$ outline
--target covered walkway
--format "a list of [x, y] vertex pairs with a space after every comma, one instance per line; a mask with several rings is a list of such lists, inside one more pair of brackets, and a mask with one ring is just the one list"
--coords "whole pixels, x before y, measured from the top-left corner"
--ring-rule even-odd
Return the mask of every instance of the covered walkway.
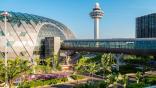
[[67, 50], [84, 51], [98, 52], [113, 53], [121, 53], [125, 54], [142, 55], [154, 55], [155, 57], [156, 53], [156, 38], [127, 38], [128, 39], [124, 38], [126, 39], [101, 39], [97, 40], [89, 39], [85, 40], [87, 39], [81, 40], [64, 40], [61, 46], [61, 49], [63, 50]]

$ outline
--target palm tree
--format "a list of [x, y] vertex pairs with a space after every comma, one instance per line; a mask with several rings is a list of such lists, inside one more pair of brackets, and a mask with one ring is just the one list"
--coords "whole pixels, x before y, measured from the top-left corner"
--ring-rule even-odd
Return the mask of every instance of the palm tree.
[[124, 88], [126, 88], [127, 87], [128, 77], [127, 75], [123, 75], [123, 80], [124, 86], [123, 84]]
[[74, 70], [76, 70], [76, 72], [85, 73], [87, 68], [85, 67], [87, 67], [86, 64], [87, 66], [86, 61], [87, 59], [83, 57], [76, 63], [75, 67], [74, 65]]
[[6, 69], [4, 64], [1, 65], [0, 72], [0, 76], [1, 82], [2, 80], [4, 83], [5, 75], [4, 77], [5, 73], [6, 71], [8, 76], [7, 80], [8, 78], [9, 88], [11, 88], [13, 84], [13, 83], [16, 78], [21, 77], [19, 76], [23, 73], [25, 73], [30, 70], [30, 66], [28, 66], [28, 61], [19, 59], [19, 58], [14, 59], [16, 60], [12, 59], [8, 60], [8, 64], [7, 69]]
[[111, 53], [107, 54], [103, 54], [101, 58], [101, 66], [104, 72], [104, 73], [103, 77], [107, 72], [111, 72], [111, 68], [112, 64], [114, 64], [115, 63], [113, 57]]
[[[97, 72], [99, 67], [95, 62], [94, 63], [90, 63], [86, 65], [87, 70], [86, 68], [86, 70], [91, 76], [93, 78], [93, 74]], [[91, 80], [93, 81], [93, 79]]]
[[116, 74], [110, 74], [106, 76], [106, 78], [105, 82], [106, 82], [108, 87], [112, 85], [112, 86], [115, 85], [116, 87], [117, 82], [118, 78], [117, 80], [118, 75]]
[[0, 84], [4, 82], [5, 82], [5, 67], [3, 66], [5, 66], [3, 62], [4, 62], [1, 58], [0, 63]]
[[142, 73], [141, 72], [137, 72], [136, 74], [136, 78], [137, 84], [141, 81], [142, 75]]

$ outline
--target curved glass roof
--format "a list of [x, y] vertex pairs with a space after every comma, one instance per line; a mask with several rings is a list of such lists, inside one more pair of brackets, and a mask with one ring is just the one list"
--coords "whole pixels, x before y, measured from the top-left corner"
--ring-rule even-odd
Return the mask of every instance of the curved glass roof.
[[[47, 37], [60, 37], [61, 40], [72, 39], [76, 38], [75, 37], [74, 35], [66, 26], [59, 22], [45, 17], [29, 14], [25, 13], [15, 12], [8, 12], [11, 16], [9, 17], [8, 15], [7, 20], [7, 28], [5, 31], [4, 22], [4, 18], [1, 14], [0, 17], [0, 42], [1, 40], [0, 47], [0, 56], [2, 55], [4, 58], [5, 46], [5, 34], [7, 37], [7, 47], [8, 55], [7, 53], [8, 58], [14, 58], [18, 56], [26, 57], [28, 58], [32, 57], [34, 51], [38, 53], [37, 55], [39, 55], [38, 51], [39, 52], [41, 52], [44, 50], [40, 50], [41, 46], [43, 46], [42, 41], [43, 40]], [[4, 11], [0, 11], [0, 15], [2, 12]], [[35, 48], [36, 47], [38, 48]]]
[[[25, 21], [27, 25], [28, 24], [32, 25], [32, 22], [34, 22], [36, 26], [38, 23], [44, 23], [45, 22], [52, 23], [59, 27], [60, 29], [64, 30], [67, 34], [68, 35], [73, 38], [74, 37], [75, 38], [74, 34], [63, 24], [59, 22], [52, 19], [51, 19], [44, 17], [31, 14], [16, 12], [8, 12], [11, 16], [12, 17], [7, 17], [9, 23], [13, 24], [11, 25], [15, 25], [18, 24], [16, 25], [21, 26], [22, 25], [22, 21]], [[0, 16], [0, 21], [4, 22], [3, 16], [1, 14]], [[0, 13], [4, 12], [2, 11], [0, 11]]]

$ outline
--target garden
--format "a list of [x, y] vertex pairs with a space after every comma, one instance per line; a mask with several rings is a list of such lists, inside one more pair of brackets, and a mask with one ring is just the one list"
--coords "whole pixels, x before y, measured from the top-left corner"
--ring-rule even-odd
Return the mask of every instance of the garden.
[[[60, 68], [59, 62], [58, 64], [56, 60], [55, 62], [56, 62], [55, 64], [50, 61], [53, 61], [49, 58], [43, 59], [45, 60], [36, 58], [34, 64], [33, 64], [27, 60], [21, 59], [22, 58], [18, 58], [14, 59], [8, 59], [8, 63], [7, 68], [4, 63], [4, 59], [1, 59], [0, 62], [0, 87], [4, 87], [7, 79], [9, 88], [13, 88], [17, 87], [18, 88], [34, 88], [38, 87], [54, 85], [59, 83], [63, 83], [69, 81], [68, 79], [69, 77], [75, 80], [83, 79], [84, 77], [80, 75], [69, 73], [70, 72], [61, 71], [61, 66]], [[6, 75], [7, 73], [7, 77]]]
[[[118, 66], [117, 62], [114, 58], [114, 54], [109, 53], [107, 54], [99, 53], [95, 53], [95, 57], [89, 58], [88, 56], [87, 58], [82, 55], [78, 60], [76, 64], [72, 64], [73, 66], [71, 67], [73, 67], [72, 71], [63, 71], [61, 68], [60, 64], [64, 64], [58, 62], [58, 58], [56, 57], [52, 60], [51, 58], [41, 59], [38, 58], [34, 59], [34, 63], [31, 62], [27, 60], [20, 58], [12, 59], [8, 59], [8, 66], [6, 67], [2, 58], [0, 61], [0, 87], [4, 87], [7, 79], [8, 84], [10, 88], [15, 88], [13, 87], [22, 88], [34, 88], [39, 87], [50, 86], [60, 84], [62, 84], [66, 82], [75, 81], [86, 79], [86, 77], [90, 77], [92, 79], [83, 83], [79, 83], [74, 86], [74, 88], [126, 88], [142, 88], [156, 85], [156, 74], [154, 74], [155, 70], [154, 65], [148, 63], [154, 63], [155, 59], [151, 56], [147, 57], [141, 57], [130, 55], [124, 55], [122, 59], [123, 60], [125, 64], [123, 65]], [[94, 78], [98, 78], [101, 80], [94, 80]], [[148, 73], [151, 72], [151, 74]]]
[[[90, 76], [94, 77], [95, 75], [103, 78], [103, 81], [90, 81], [84, 84], [81, 84], [75, 87], [76, 88], [114, 88], [140, 88], [147, 87], [151, 86], [156, 85], [156, 74], [147, 74], [145, 73], [152, 72], [154, 73], [155, 69], [153, 68], [154, 66], [149, 65], [149, 62], [154, 61], [154, 59], [152, 56], [146, 57], [148, 56], [141, 57], [130, 55], [124, 55], [122, 59], [126, 64], [118, 66], [115, 64], [117, 64], [115, 59], [113, 59], [113, 54], [109, 53], [110, 54], [97, 54], [97, 57], [88, 59], [89, 58], [81, 57], [77, 63], [75, 67], [75, 70], [80, 74], [84, 74], [88, 73]], [[132, 76], [128, 75], [130, 74], [134, 75]], [[115, 68], [112, 66], [116, 66]]]

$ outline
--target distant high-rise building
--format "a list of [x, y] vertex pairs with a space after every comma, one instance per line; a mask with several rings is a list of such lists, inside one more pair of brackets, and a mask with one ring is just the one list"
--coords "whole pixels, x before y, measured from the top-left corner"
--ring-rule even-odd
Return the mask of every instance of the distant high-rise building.
[[136, 38], [156, 38], [156, 13], [152, 13], [154, 14], [151, 14], [143, 16], [136, 18]]

